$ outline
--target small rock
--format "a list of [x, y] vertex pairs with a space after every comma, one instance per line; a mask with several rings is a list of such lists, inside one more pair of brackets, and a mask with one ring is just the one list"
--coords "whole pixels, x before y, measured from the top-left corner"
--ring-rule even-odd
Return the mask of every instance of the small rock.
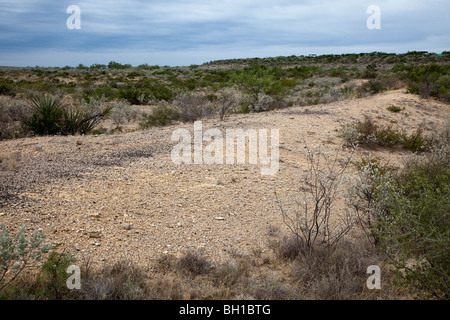
[[89, 234], [89, 238], [99, 238], [101, 237], [99, 232], [90, 232]]
[[130, 223], [125, 223], [122, 225], [123, 229], [127, 230], [131, 230], [132, 228], [132, 224]]
[[89, 215], [89, 216], [93, 218], [100, 218], [100, 213], [96, 212], [93, 213]]
[[77, 146], [84, 144], [80, 141], [76, 141], [76, 145], [79, 145]]

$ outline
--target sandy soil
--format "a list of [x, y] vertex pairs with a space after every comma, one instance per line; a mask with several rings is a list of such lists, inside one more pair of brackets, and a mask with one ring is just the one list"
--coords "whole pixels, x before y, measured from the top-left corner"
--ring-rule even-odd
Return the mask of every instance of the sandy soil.
[[[13, 233], [26, 222], [30, 231], [41, 228], [48, 232], [47, 242], [60, 244], [79, 257], [90, 257], [95, 261], [108, 261], [125, 258], [144, 265], [166, 253], [177, 255], [191, 249], [203, 248], [212, 260], [228, 259], [230, 252], [248, 253], [257, 250], [268, 251], [268, 233], [270, 229], [286, 230], [274, 192], [285, 196], [298, 189], [301, 176], [307, 168], [304, 156], [305, 142], [311, 147], [321, 146], [332, 153], [339, 148], [340, 141], [336, 131], [345, 124], [370, 115], [377, 123], [388, 124], [410, 131], [422, 125], [427, 134], [450, 119], [450, 106], [433, 100], [425, 100], [398, 89], [366, 98], [305, 107], [296, 107], [264, 113], [231, 115], [223, 122], [213, 119], [203, 120], [203, 131], [213, 127], [224, 133], [227, 128], [244, 129], [280, 129], [280, 165], [278, 173], [272, 176], [261, 175], [261, 164], [227, 165], [188, 164], [176, 165], [171, 161], [171, 151], [176, 142], [171, 141], [172, 131], [183, 127], [193, 133], [193, 124], [181, 124], [127, 133], [93, 136], [56, 136], [28, 138], [0, 142], [0, 187], [10, 195], [6, 198], [0, 198], [0, 221]], [[371, 152], [393, 165], [401, 165], [402, 159], [410, 153], [402, 150], [377, 150]], [[404, 111], [395, 114], [385, 109], [391, 105], [405, 107]], [[357, 159], [365, 150], [359, 150], [353, 155]], [[341, 156], [350, 153], [347, 148]]]

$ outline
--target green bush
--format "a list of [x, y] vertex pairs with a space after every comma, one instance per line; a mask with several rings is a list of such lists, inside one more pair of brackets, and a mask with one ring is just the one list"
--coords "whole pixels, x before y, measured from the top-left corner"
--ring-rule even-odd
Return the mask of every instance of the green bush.
[[66, 271], [68, 267], [76, 262], [76, 260], [71, 253], [65, 252], [60, 253], [53, 250], [49, 255], [46, 261], [42, 266], [35, 283], [30, 292], [35, 298], [42, 299], [60, 300], [60, 299], [69, 297], [71, 292], [67, 287], [66, 280], [67, 282], [68, 275]]
[[117, 62], [113, 61], [110, 61], [107, 66], [109, 70], [110, 69], [119, 69], [119, 70], [123, 69], [127, 69], [133, 67], [129, 64], [121, 64]]
[[125, 99], [126, 100], [130, 103], [136, 105], [140, 105], [145, 100], [146, 96], [145, 92], [143, 90], [134, 88], [135, 87], [127, 86], [128, 87], [119, 89], [118, 93], [118, 97], [121, 99]]
[[450, 242], [450, 167], [444, 167], [438, 172], [434, 171], [434, 175], [430, 177], [427, 171], [416, 167], [411, 167], [401, 173], [393, 188], [384, 194], [384, 203], [390, 214], [383, 217], [378, 226], [378, 234], [384, 249], [392, 259], [400, 284], [417, 289], [419, 294], [423, 294], [442, 299], [450, 299], [450, 255], [448, 249]]
[[8, 95], [12, 93], [13, 91], [13, 86], [14, 82], [12, 80], [4, 79], [0, 79], [0, 94], [3, 95]]
[[370, 118], [366, 117], [364, 121], [359, 120], [351, 124], [341, 128], [339, 135], [344, 141], [347, 146], [354, 147], [360, 145], [366, 147], [374, 147], [376, 146], [391, 147], [401, 146], [405, 149], [415, 152], [420, 152], [425, 151], [430, 148], [431, 142], [428, 138], [423, 135], [423, 132], [420, 128], [408, 135], [406, 132], [396, 130], [389, 126], [381, 126], [372, 121]]
[[401, 143], [402, 147], [408, 150], [410, 150], [414, 152], [420, 152], [425, 151], [430, 148], [430, 143], [429, 139], [425, 138], [421, 129], [417, 129], [417, 130], [413, 132], [409, 135], [405, 134], [402, 135], [401, 139]]
[[450, 91], [449, 87], [450, 81], [450, 66], [447, 64], [428, 64], [430, 65], [410, 66], [399, 66], [394, 70], [409, 80], [408, 92], [418, 94], [425, 98], [434, 97], [445, 102], [450, 102]]
[[142, 119], [140, 123], [141, 128], [146, 128], [154, 126], [164, 126], [169, 124], [173, 121], [180, 120], [180, 115], [178, 111], [170, 107], [164, 106], [158, 106], [153, 109], [151, 114], [143, 114]]
[[389, 111], [394, 113], [398, 113], [402, 111], [403, 110], [405, 109], [403, 108], [402, 108], [392, 105], [390, 105], [390, 106], [386, 108]]
[[348, 201], [359, 217], [361, 225], [374, 244], [383, 250], [389, 261], [394, 267], [394, 272], [397, 278], [397, 284], [408, 288], [420, 296], [446, 299], [450, 298], [450, 255], [448, 249], [450, 241], [450, 147], [448, 143], [448, 133], [444, 130], [443, 135], [447, 137], [434, 138], [442, 142], [447, 141], [425, 153], [412, 155], [402, 170], [396, 173], [374, 160], [360, 162], [359, 170], [360, 174], [358, 179], [351, 185]]

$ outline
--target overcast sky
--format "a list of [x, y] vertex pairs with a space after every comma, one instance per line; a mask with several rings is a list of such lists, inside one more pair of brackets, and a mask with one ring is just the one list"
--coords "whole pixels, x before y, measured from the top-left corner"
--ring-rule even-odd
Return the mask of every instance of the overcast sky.
[[[113, 60], [121, 63], [177, 66], [197, 64], [219, 59], [319, 54], [357, 53], [378, 51], [392, 53], [404, 53], [408, 51], [426, 51], [439, 53], [450, 48], [450, 0], [408, 0], [390, 1], [340, 0], [336, 1], [316, 0], [207, 0], [169, 0], [95, 1], [67, 0], [51, 1], [29, 0], [0, 0], [0, 66], [76, 66], [80, 63], [90, 66], [95, 63], [105, 64]], [[365, 23], [371, 14], [366, 11], [371, 4], [380, 7], [381, 29], [369, 29]], [[69, 29], [65, 23], [71, 15], [66, 9], [71, 5], [77, 5], [80, 9], [81, 29]]]

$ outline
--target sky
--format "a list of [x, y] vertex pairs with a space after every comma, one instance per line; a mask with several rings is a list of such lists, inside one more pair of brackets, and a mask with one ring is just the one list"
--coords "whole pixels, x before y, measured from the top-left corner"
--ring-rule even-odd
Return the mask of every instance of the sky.
[[[409, 51], [425, 51], [439, 53], [450, 49], [450, 0], [399, 0], [395, 1], [361, 0], [339, 0], [335, 1], [319, 0], [189, 0], [158, 0], [98, 1], [64, 0], [52, 1], [30, 0], [0, 0], [0, 66], [68, 66], [106, 64], [110, 61], [136, 66], [142, 64], [154, 65], [183, 66], [223, 59], [288, 56], [293, 55], [358, 53], [367, 52], [405, 53]], [[73, 4], [80, 9], [79, 19], [66, 9]], [[367, 20], [372, 23], [379, 22], [379, 29], [368, 28]], [[68, 28], [68, 19], [70, 25], [79, 20], [80, 28]], [[368, 11], [369, 6], [378, 6], [379, 16], [373, 11]]]

